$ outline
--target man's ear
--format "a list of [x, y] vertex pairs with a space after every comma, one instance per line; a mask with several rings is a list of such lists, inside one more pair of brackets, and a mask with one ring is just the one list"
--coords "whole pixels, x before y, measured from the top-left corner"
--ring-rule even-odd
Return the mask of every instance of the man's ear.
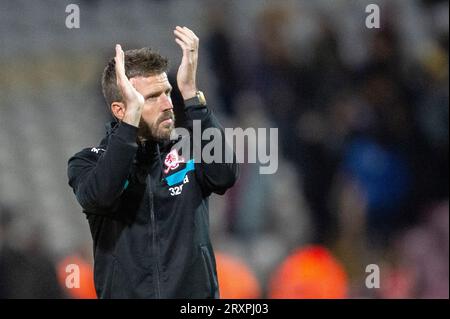
[[124, 103], [122, 102], [113, 102], [111, 105], [111, 111], [114, 117], [119, 120], [121, 121], [124, 117], [125, 115], [126, 107]]

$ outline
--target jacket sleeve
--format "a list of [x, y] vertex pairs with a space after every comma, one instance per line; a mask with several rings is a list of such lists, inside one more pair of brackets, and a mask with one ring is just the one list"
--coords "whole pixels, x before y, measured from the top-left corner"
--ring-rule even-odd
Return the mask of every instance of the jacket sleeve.
[[118, 125], [116, 130], [110, 135], [106, 150], [96, 149], [86, 149], [70, 158], [68, 162], [68, 172], [69, 184], [72, 188], [79, 203], [85, 211], [95, 211], [111, 207], [120, 196], [126, 187], [127, 181], [138, 146], [136, 142], [137, 132], [138, 128], [123, 122]]
[[[221, 161], [219, 162], [205, 163], [202, 158], [199, 164], [200, 169], [196, 171], [196, 176], [202, 188], [204, 194], [207, 196], [213, 192], [221, 195], [225, 193], [227, 189], [231, 188], [237, 180], [239, 175], [239, 166], [238, 166], [235, 154], [225, 140], [225, 134], [223, 128], [218, 121], [210, 109], [205, 106], [198, 105], [185, 108], [186, 124], [188, 130], [193, 131], [193, 120], [200, 120], [202, 133], [209, 128], [215, 128], [220, 131], [222, 151]], [[227, 163], [225, 154], [232, 154], [232, 160]], [[203, 150], [204, 146], [210, 142], [201, 140], [201, 150]], [[191, 140], [191, 145], [195, 144], [195, 142]], [[194, 135], [192, 138], [196, 138]]]

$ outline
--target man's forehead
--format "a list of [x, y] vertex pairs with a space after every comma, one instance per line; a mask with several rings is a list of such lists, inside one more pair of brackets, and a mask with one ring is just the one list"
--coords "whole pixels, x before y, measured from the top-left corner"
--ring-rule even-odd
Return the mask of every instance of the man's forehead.
[[136, 87], [139, 88], [149, 90], [155, 90], [167, 88], [171, 86], [168, 79], [167, 73], [164, 72], [159, 74], [146, 77], [144, 76], [138, 76], [134, 77], [132, 81], [133, 81]]

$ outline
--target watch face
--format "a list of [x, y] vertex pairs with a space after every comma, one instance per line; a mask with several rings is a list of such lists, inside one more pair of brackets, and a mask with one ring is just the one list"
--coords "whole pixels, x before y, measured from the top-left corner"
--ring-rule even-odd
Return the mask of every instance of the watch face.
[[201, 105], [205, 105], [206, 104], [206, 100], [202, 91], [198, 91], [197, 93], [197, 97]]

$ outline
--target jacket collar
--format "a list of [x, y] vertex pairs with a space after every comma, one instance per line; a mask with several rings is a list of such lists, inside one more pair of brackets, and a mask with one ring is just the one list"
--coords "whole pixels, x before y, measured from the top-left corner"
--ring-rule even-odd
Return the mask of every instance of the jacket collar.
[[117, 127], [118, 126], [118, 122], [114, 120], [115, 121], [111, 121], [105, 124], [106, 134], [107, 136], [111, 134]]

